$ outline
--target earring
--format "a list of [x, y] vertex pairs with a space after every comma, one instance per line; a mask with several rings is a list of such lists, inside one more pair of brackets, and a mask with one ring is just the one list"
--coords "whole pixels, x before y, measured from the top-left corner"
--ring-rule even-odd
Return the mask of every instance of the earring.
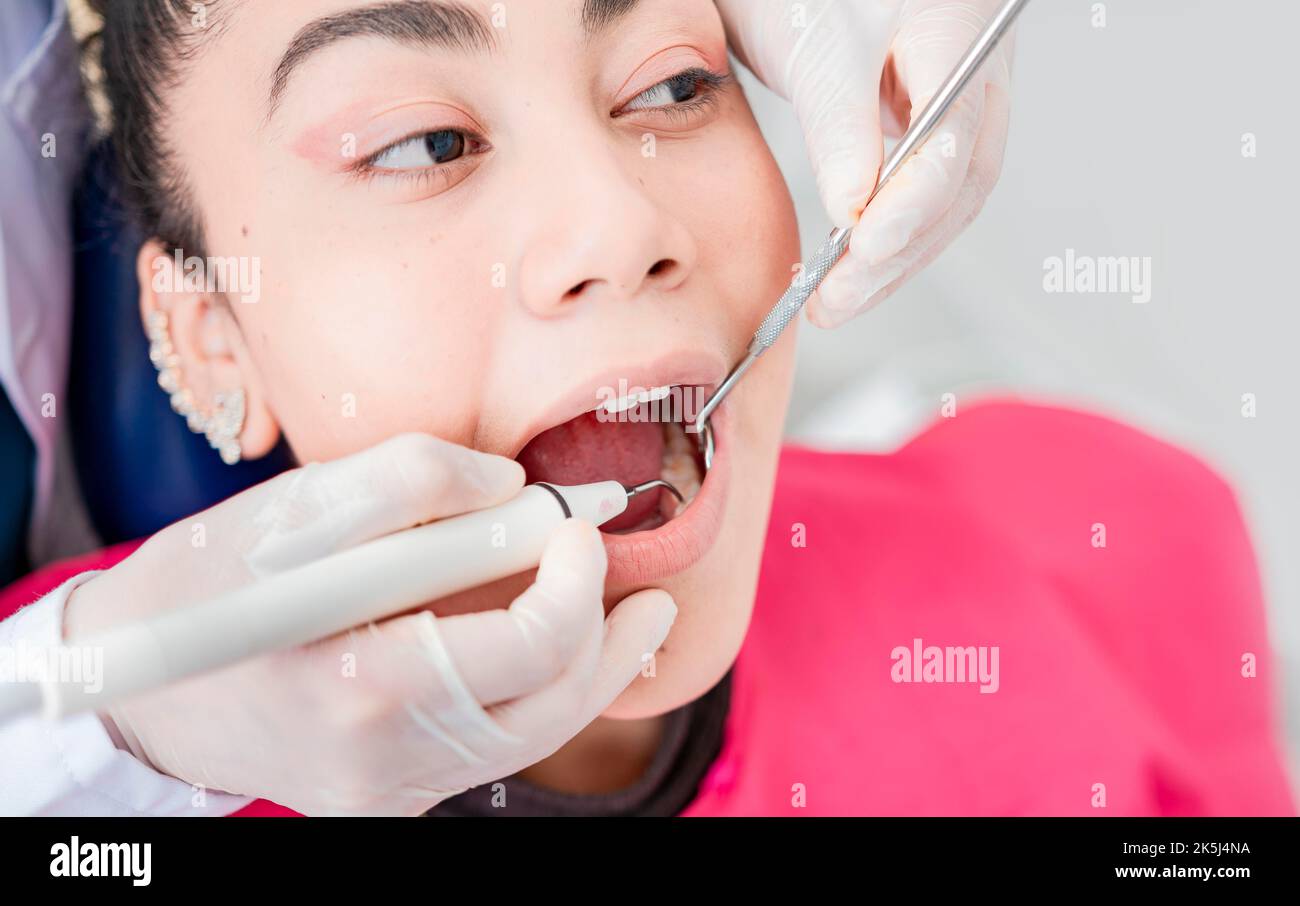
[[147, 317], [146, 331], [149, 341], [149, 358], [158, 371], [158, 384], [169, 396], [172, 410], [184, 418], [191, 432], [204, 434], [212, 448], [217, 450], [223, 462], [229, 465], [237, 464], [242, 456], [242, 449], [238, 440], [245, 418], [246, 399], [242, 387], [228, 393], [216, 393], [212, 416], [204, 416], [199, 410], [191, 390], [183, 386], [180, 369], [180, 357], [175, 352], [168, 329], [168, 317], [162, 310], [152, 310]]

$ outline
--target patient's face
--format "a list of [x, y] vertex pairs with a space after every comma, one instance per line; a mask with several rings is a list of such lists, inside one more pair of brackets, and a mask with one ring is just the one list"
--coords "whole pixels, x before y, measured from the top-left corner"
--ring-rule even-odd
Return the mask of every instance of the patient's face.
[[[216, 28], [169, 99], [169, 136], [193, 194], [211, 256], [255, 256], [260, 262], [260, 299], [230, 304], [238, 328], [230, 358], [251, 398], [245, 455], [269, 449], [278, 426], [301, 461], [336, 459], [402, 432], [423, 432], [522, 460], [531, 478], [568, 483], [598, 479], [641, 480], [658, 475], [679, 441], [680, 426], [602, 423], [588, 416], [609, 390], [672, 386], [712, 388], [742, 355], [751, 333], [788, 282], [799, 253], [790, 198], [738, 86], [721, 78], [729, 73], [723, 28], [711, 0], [461, 2], [484, 21], [481, 29], [458, 28], [450, 41], [431, 31], [432, 15], [393, 21], [337, 19], [283, 66], [285, 52], [312, 22], [367, 6], [354, 0], [217, 3]], [[673, 519], [653, 501], [611, 528], [606, 607], [639, 588], [662, 587], [675, 596], [680, 613], [650, 676], [639, 677], [607, 714], [626, 718], [660, 713], [700, 695], [730, 667], [748, 625], [792, 364], [792, 337], [766, 354], [717, 415], [717, 463], [690, 506]], [[528, 581], [519, 577], [434, 606], [443, 613], [505, 605]], [[695, 463], [672, 465], [674, 481], [691, 486]]]

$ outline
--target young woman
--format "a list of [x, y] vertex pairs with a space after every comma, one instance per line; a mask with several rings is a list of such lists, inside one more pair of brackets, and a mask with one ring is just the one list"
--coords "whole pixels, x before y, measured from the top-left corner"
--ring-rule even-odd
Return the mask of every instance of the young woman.
[[[417, 661], [449, 648], [457, 671], [475, 676], [479, 665], [455, 658], [458, 620], [523, 601], [546, 633], [573, 601], [600, 599], [614, 626], [645, 622], [624, 653], [654, 658], [570, 732], [563, 720], [484, 772], [408, 773], [428, 742], [465, 729], [452, 693], [414, 718], [391, 693], [400, 671], [360, 634], [212, 674], [118, 705], [100, 717], [119, 749], [163, 776], [261, 801], [250, 810], [470, 813], [801, 814], [1180, 814], [1289, 812], [1292, 806], [1275, 744], [1268, 650], [1254, 561], [1230, 490], [1188, 455], [1102, 418], [1008, 401], [962, 407], [893, 456], [830, 455], [780, 447], [794, 339], [778, 342], [718, 411], [716, 463], [676, 462], [682, 424], [600, 419], [591, 414], [610, 388], [669, 388], [676, 396], [708, 395], [735, 361], [800, 256], [791, 200], [728, 64], [725, 30], [710, 0], [511, 8], [502, 27], [488, 5], [213, 2], [200, 29], [156, 1], [108, 8], [105, 67], [115, 135], [150, 240], [139, 250], [140, 309], [176, 403], [229, 459], [265, 455], [283, 435], [306, 468], [232, 501], [243, 520], [208, 514], [212, 594], [294, 560], [277, 527], [328, 535], [331, 511], [373, 503], [372, 484], [393, 481], [422, 498], [375, 515], [384, 532], [506, 498], [524, 481], [644, 480], [669, 470], [691, 499], [681, 512], [655, 500], [601, 533], [575, 523], [559, 533], [542, 571], [431, 604], [402, 649]], [[192, 530], [185, 522], [156, 538], [35, 575], [6, 596], [11, 610], [69, 579], [61, 631], [66, 640], [176, 603], [173, 567]], [[259, 285], [212, 293], [174, 273], [176, 249], [186, 256], [256, 262]], [[465, 764], [520, 730], [499, 688], [467, 754]], [[151, 579], [159, 593], [131, 595]]]

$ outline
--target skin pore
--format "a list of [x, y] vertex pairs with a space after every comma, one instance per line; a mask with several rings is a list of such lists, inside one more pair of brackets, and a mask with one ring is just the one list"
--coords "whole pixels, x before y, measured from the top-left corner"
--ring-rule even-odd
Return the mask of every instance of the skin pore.
[[[152, 289], [161, 243], [146, 243], [139, 256], [143, 312], [167, 310], [185, 381], [207, 412], [216, 393], [244, 388], [248, 414], [240, 440], [247, 459], [266, 454], [283, 432], [300, 462], [332, 460], [406, 431], [424, 432], [482, 450], [514, 457], [535, 434], [597, 405], [597, 391], [622, 376], [643, 387], [689, 372], [693, 383], [717, 384], [742, 353], [756, 324], [787, 284], [799, 252], [790, 196], [728, 64], [723, 27], [711, 0], [648, 0], [602, 3], [550, 0], [505, 4], [462, 0], [457, 8], [482, 20], [478, 30], [453, 17], [451, 31], [371, 29], [348, 13], [373, 5], [349, 0], [222, 0], [211, 31], [169, 95], [166, 136], [202, 224], [207, 256], [254, 256], [261, 264], [258, 302]], [[626, 786], [642, 772], [660, 737], [661, 714], [703, 694], [727, 672], [744, 638], [752, 607], [792, 366], [793, 337], [786, 337], [762, 358], [719, 413], [726, 473], [712, 499], [719, 518], [702, 555], [682, 570], [648, 581], [610, 577], [606, 609], [640, 587], [663, 587], [675, 597], [680, 613], [662, 650], [605, 715], [525, 776], [555, 788], [591, 793]], [[531, 580], [522, 575], [431, 606], [439, 614], [506, 606]]]

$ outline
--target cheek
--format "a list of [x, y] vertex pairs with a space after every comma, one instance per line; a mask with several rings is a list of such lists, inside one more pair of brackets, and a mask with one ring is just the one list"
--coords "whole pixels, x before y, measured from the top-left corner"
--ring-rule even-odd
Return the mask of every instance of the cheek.
[[489, 302], [472, 298], [471, 288], [452, 286], [446, 275], [466, 272], [465, 260], [453, 265], [449, 256], [387, 245], [373, 248], [354, 240], [345, 255], [335, 254], [328, 243], [275, 256], [258, 310], [242, 321], [248, 345], [264, 385], [266, 401], [301, 461], [330, 459], [360, 450], [404, 431], [423, 431], [463, 443], [468, 440], [479, 406], [473, 389], [483, 385], [486, 335], [469, 315]]
[[747, 108], [721, 141], [711, 146], [705, 162], [691, 168], [693, 176], [677, 190], [688, 199], [689, 219], [701, 247], [700, 268], [719, 288], [719, 299], [727, 304], [726, 331], [731, 340], [745, 342], [787, 286], [801, 257], [794, 205], [783, 177]]

